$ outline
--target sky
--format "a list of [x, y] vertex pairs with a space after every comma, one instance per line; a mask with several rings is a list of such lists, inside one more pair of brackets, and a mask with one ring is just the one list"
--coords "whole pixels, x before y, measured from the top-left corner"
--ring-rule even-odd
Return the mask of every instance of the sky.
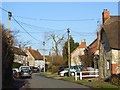
[[[99, 27], [100, 23], [102, 23], [102, 13], [103, 9], [107, 9], [110, 11], [110, 15], [115, 16], [113, 15], [118, 15], [118, 3], [116, 2], [2, 2], [2, 8], [3, 8], [8, 11], [11, 11], [13, 15], [13, 16], [19, 23], [23, 28], [22, 28], [17, 24], [13, 18], [11, 19], [11, 23], [10, 27], [11, 31], [15, 32], [19, 31], [18, 35], [17, 33], [17, 38], [19, 42], [25, 42], [30, 41], [30, 44], [27, 46], [32, 46], [33, 49], [39, 49], [40, 53], [43, 54], [48, 54], [48, 53], [52, 47], [52, 39], [48, 40], [48, 36], [51, 34], [54, 34], [60, 36], [58, 37], [62, 37], [62, 35], [64, 35], [66, 40], [67, 38], [67, 28], [70, 28], [70, 35], [73, 37], [74, 41], [80, 43], [82, 39], [86, 39], [87, 46], [93, 42], [96, 38], [97, 37], [96, 33]], [[2, 17], [0, 20], [5, 27], [7, 28], [8, 26], [8, 19], [7, 12], [6, 12], [2, 10]], [[43, 42], [45, 42], [46, 43], [44, 47], [43, 46]], [[46, 51], [41, 50], [45, 47]], [[25, 31], [25, 30], [28, 32], [27, 34]], [[99, 22], [99, 23], [96, 22], [100, 21]], [[61, 50], [63, 49], [61, 48], [60, 48]]]

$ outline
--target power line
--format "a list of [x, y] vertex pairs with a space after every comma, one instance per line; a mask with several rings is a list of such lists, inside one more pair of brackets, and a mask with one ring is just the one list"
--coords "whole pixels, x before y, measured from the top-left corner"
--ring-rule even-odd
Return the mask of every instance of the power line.
[[19, 16], [15, 16], [23, 19], [35, 20], [38, 20], [35, 18], [27, 17]]
[[94, 18], [90, 19], [67, 19], [69, 20], [62, 19], [64, 20], [56, 19], [41, 19], [43, 18], [40, 19], [27, 17], [20, 16], [16, 16], [16, 17], [24, 19], [34, 20], [45, 21], [88, 21], [102, 19], [100, 18], [92, 19]]
[[40, 19], [38, 20], [45, 21], [87, 21], [96, 20], [94, 19], [86, 19], [74, 20], [60, 20], [48, 19]]
[[0, 8], [1, 9], [6, 12], [10, 12], [9, 11], [1, 7]]
[[57, 19], [44, 19], [40, 18], [42, 19], [30, 18], [28, 17], [16, 16], [23, 19], [35, 20], [44, 21], [90, 21], [100, 19], [102, 18], [92, 19], [80, 19], [76, 20], [78, 19], [74, 20], [76, 19], [71, 20], [73, 19], [69, 20], [71, 19], [67, 20], [63, 20]]
[[71, 36], [75, 36], [79, 37], [86, 36], [95, 36], [93, 35], [76, 35], [72, 34]]
[[12, 16], [13, 18], [20, 27], [30, 36], [34, 39], [38, 41], [38, 40], [31, 35], [19, 22]]
[[[46, 21], [88, 21], [102, 19], [100, 18], [92, 19], [94, 18], [90, 19], [77, 19], [75, 20], [76, 19], [71, 20], [73, 19], [69, 20], [71, 19], [67, 20], [63, 20], [57, 19], [41, 19], [43, 18], [40, 19], [28, 17], [19, 16], [15, 16], [23, 19], [35, 20]], [[7, 12], [8, 12], [8, 11], [1, 7], [0, 6], [1, 9]]]
[[39, 28], [43, 29], [47, 29], [48, 30], [48, 29], [52, 31], [47, 31], [48, 32], [53, 32], [58, 31], [56, 32], [61, 31], [65, 30], [66, 29], [62, 29], [60, 30], [51, 28], [45, 27], [40, 27], [35, 25], [29, 24], [24, 22], [18, 21], [20, 23], [34, 28], [38, 28], [41, 29]]

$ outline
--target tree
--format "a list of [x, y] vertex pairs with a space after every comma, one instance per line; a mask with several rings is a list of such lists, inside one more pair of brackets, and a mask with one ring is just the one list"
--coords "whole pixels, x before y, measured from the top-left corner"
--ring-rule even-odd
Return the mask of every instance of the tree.
[[[66, 41], [63, 47], [63, 51], [62, 52], [64, 61], [65, 60], [69, 59], [68, 58], [68, 41]], [[72, 53], [79, 45], [79, 43], [77, 41], [76, 44], [71, 36], [70, 37], [70, 53]]]
[[58, 35], [52, 34], [50, 34], [49, 39], [52, 39], [54, 41], [54, 45], [53, 48], [57, 57], [59, 56], [59, 52], [58, 48], [59, 44], [63, 41], [64, 37], [64, 34], [62, 37], [58, 37]]
[[4, 26], [0, 24], [0, 33], [2, 30], [2, 82], [3, 88], [8, 86], [8, 85], [12, 79], [12, 66], [14, 57], [13, 46], [14, 42], [13, 41], [13, 37], [10, 33], [10, 35], [8, 35], [8, 31], [3, 27]]
[[91, 67], [92, 66], [93, 68], [93, 62], [94, 64], [93, 59], [94, 55], [91, 51], [90, 49], [85, 49], [84, 51], [85, 53], [86, 54], [78, 57], [81, 59], [82, 65], [86, 68], [87, 67]]

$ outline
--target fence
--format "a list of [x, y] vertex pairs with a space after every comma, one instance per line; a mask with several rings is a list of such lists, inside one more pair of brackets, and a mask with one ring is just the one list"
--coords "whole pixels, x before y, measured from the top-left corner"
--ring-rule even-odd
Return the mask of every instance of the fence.
[[78, 72], [75, 72], [75, 80], [77, 80], [78, 76], [81, 81], [83, 77], [98, 77], [99, 75], [98, 76], [98, 71], [82, 71]]

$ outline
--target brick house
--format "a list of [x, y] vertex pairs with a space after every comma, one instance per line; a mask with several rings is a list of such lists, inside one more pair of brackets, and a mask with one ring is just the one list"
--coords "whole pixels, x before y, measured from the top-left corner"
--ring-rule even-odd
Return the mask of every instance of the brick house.
[[120, 35], [118, 35], [120, 32], [120, 28], [118, 28], [118, 27], [120, 23], [120, 16], [110, 16], [110, 12], [106, 9], [104, 9], [104, 11], [102, 13], [102, 18], [103, 22], [100, 28], [98, 36], [98, 44], [99, 42], [98, 47], [100, 51], [99, 54], [100, 59], [99, 57], [99, 74], [101, 78], [108, 78], [106, 77], [111, 76], [111, 74], [116, 74], [120, 73], [120, 40], [119, 42]]
[[84, 51], [86, 47], [86, 43], [85, 39], [83, 39], [80, 44], [71, 54], [71, 66], [81, 65], [81, 60], [79, 56], [80, 56], [84, 55]]
[[29, 67], [30, 66], [34, 66], [35, 64], [35, 60], [43, 60], [43, 57], [38, 50], [35, 50], [30, 47], [29, 48], [27, 47], [26, 46], [25, 51], [28, 56]]

